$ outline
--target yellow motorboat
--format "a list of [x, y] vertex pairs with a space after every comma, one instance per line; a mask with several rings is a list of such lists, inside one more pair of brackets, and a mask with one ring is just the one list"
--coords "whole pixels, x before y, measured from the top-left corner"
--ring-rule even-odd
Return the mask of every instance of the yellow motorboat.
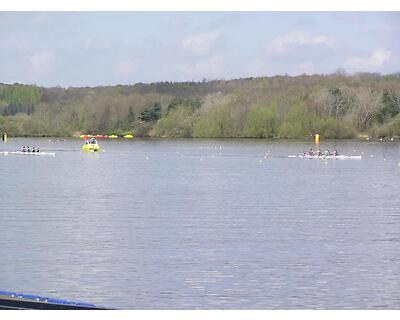
[[84, 144], [81, 149], [85, 151], [94, 151], [92, 152], [100, 151], [100, 148], [98, 144], [96, 139], [94, 138], [89, 139], [85, 140]]
[[132, 139], [134, 136], [130, 134], [126, 134], [128, 135], [124, 135], [123, 137], [128, 139]]

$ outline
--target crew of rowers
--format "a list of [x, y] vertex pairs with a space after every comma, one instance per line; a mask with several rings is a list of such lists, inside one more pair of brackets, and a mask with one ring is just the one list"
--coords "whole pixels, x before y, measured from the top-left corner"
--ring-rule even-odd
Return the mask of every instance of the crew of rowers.
[[321, 150], [313, 151], [312, 147], [309, 152], [302, 152], [302, 156], [337, 156], [339, 155], [336, 149], [331, 152], [328, 150], [321, 152]]
[[97, 142], [95, 138], [93, 137], [89, 139], [87, 139], [85, 140], [85, 144], [97, 144]]
[[35, 152], [40, 152], [39, 148], [31, 147], [33, 148], [23, 146], [21, 150], [21, 152], [27, 152], [31, 153], [33, 152], [37, 153]]

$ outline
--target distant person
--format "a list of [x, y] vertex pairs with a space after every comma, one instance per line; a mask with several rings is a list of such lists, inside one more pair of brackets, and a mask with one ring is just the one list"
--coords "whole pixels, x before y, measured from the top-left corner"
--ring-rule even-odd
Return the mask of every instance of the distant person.
[[310, 148], [309, 155], [312, 156], [314, 155], [314, 152], [312, 148]]
[[22, 152], [26, 152], [26, 149], [24, 145], [21, 150]]

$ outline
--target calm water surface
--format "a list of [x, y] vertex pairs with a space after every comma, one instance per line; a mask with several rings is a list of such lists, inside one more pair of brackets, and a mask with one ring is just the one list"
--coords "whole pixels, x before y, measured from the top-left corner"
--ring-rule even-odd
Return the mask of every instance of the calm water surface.
[[0, 156], [0, 289], [96, 303], [120, 308], [141, 309], [295, 309], [303, 308], [346, 309], [400, 309], [400, 142], [364, 142], [350, 141], [321, 143], [324, 148], [336, 148], [344, 154], [363, 154], [363, 160], [306, 160], [286, 158], [312, 146], [304, 142], [192, 140], [160, 141], [99, 141], [105, 151], [98, 154], [80, 152], [80, 140], [10, 139], [8, 145], [0, 144], [0, 149], [15, 150], [23, 145], [36, 146], [56, 153], [56, 157]]

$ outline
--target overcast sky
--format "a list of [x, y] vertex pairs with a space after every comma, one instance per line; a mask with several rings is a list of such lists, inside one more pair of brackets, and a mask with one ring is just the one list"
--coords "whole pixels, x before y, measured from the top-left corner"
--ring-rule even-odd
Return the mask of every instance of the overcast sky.
[[285, 74], [291, 75], [321, 73], [331, 73], [342, 67], [349, 73], [361, 71], [391, 73], [400, 71], [400, 13], [369, 12], [359, 13], [302, 12], [222, 12], [208, 13], [149, 12], [145, 13], [133, 12], [42, 12], [0, 12], [0, 83], [33, 83], [45, 86], [85, 86], [131, 84], [138, 82], [179, 81], [210, 79], [227, 79], [243, 77]]

